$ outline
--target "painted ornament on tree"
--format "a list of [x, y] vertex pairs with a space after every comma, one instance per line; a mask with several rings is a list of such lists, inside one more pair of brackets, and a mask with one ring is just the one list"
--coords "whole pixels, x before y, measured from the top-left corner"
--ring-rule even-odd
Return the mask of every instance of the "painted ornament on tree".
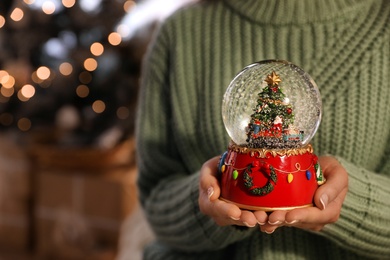
[[243, 69], [232, 81], [226, 91], [223, 99], [222, 114], [225, 127], [231, 138], [231, 142], [226, 152], [222, 155], [218, 166], [220, 174], [221, 188], [221, 199], [235, 204], [244, 209], [271, 211], [281, 209], [289, 209], [312, 206], [313, 197], [317, 187], [325, 182], [317, 157], [313, 152], [313, 148], [309, 143], [317, 130], [321, 119], [321, 101], [319, 91], [315, 83], [307, 73], [297, 66], [287, 61], [273, 60], [267, 60], [252, 64]]

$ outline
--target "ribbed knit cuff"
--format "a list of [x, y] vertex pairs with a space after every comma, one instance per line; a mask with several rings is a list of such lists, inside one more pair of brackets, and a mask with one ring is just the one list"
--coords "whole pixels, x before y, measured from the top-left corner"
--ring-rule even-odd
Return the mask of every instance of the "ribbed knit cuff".
[[336, 223], [325, 226], [323, 233], [342, 246], [354, 251], [360, 254], [379, 258], [390, 257], [390, 201], [389, 197], [390, 193], [390, 179], [385, 177], [358, 167], [342, 158], [337, 158], [344, 168], [347, 170], [349, 178], [349, 189], [343, 205], [340, 217]]
[[250, 236], [253, 231], [257, 231], [259, 232], [258, 228], [245, 228], [241, 229], [234, 226], [229, 226], [221, 227], [217, 225], [213, 219], [207, 216], [200, 212], [198, 203], [199, 189], [199, 174], [197, 174], [197, 181], [192, 183], [192, 193], [191, 197], [194, 204], [195, 214], [197, 220], [199, 224], [204, 231], [205, 236], [210, 247], [210, 249], [218, 249], [223, 248], [235, 242], [240, 241]]
[[158, 241], [162, 244], [168, 245], [173, 249], [183, 252], [191, 252], [214, 251], [224, 248], [233, 243], [242, 240], [251, 234], [252, 230], [258, 230], [256, 228], [241, 230], [231, 226], [221, 227], [216, 224], [214, 220], [200, 212], [198, 203], [199, 191], [199, 172], [189, 176], [173, 176], [164, 180], [159, 184], [148, 198], [145, 204], [145, 211]]

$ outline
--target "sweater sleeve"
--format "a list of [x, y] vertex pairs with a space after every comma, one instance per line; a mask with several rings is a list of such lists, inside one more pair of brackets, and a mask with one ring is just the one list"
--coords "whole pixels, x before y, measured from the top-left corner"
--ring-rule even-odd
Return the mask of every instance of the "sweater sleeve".
[[388, 165], [382, 168], [380, 174], [376, 173], [360, 168], [353, 164], [342, 158], [338, 158], [347, 171], [349, 176], [349, 188], [342, 210], [339, 220], [333, 224], [324, 227], [323, 234], [335, 241], [341, 246], [358, 253], [364, 255], [371, 257], [385, 258], [390, 257], [390, 167], [390, 156], [387, 156], [386, 164]]
[[144, 66], [137, 115], [137, 127], [136, 131], [139, 174], [138, 179], [139, 195], [148, 220], [157, 238], [162, 244], [166, 244], [175, 249], [188, 252], [212, 250], [223, 248], [236, 241], [244, 239], [252, 233], [251, 229], [242, 230], [232, 227], [218, 227], [211, 218], [202, 214], [199, 209], [198, 200], [199, 170], [191, 173], [181, 155], [175, 140], [170, 111], [169, 74], [170, 57], [169, 52], [169, 32], [164, 24], [147, 55]]

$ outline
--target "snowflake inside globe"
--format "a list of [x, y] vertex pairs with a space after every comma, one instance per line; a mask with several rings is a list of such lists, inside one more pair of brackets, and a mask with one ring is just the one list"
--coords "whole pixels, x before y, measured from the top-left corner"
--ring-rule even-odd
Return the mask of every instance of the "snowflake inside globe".
[[268, 60], [252, 64], [243, 69], [232, 81], [225, 92], [222, 108], [222, 116], [227, 131], [233, 142], [238, 145], [253, 148], [264, 148], [277, 149], [296, 148], [308, 144], [317, 130], [321, 119], [321, 101], [318, 87], [309, 75], [297, 66], [287, 61], [273, 60]]

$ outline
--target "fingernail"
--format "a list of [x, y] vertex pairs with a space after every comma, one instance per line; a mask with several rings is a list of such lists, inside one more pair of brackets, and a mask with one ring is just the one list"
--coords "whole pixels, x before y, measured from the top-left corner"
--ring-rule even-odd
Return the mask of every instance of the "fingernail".
[[264, 231], [266, 234], [270, 234], [274, 233], [275, 229], [271, 231], [264, 230]]
[[262, 222], [258, 222], [259, 225], [262, 226], [266, 224], [267, 223]]
[[239, 219], [240, 218], [236, 218], [232, 216], [230, 216], [231, 219], [235, 221], [238, 221]]
[[286, 224], [290, 225], [294, 224], [298, 222], [298, 220], [292, 220], [291, 222], [285, 221]]
[[323, 194], [320, 199], [321, 204], [322, 204], [323, 209], [324, 211], [328, 202], [328, 196], [325, 194]]
[[279, 221], [272, 222], [268, 221], [269, 224], [272, 225], [277, 225], [282, 223], [282, 222], [278, 220]]
[[244, 225], [248, 227], [254, 227], [256, 225], [250, 225], [249, 223], [245, 222], [243, 222]]
[[213, 194], [214, 194], [214, 190], [213, 187], [209, 187], [207, 190], [208, 198], [210, 199]]

